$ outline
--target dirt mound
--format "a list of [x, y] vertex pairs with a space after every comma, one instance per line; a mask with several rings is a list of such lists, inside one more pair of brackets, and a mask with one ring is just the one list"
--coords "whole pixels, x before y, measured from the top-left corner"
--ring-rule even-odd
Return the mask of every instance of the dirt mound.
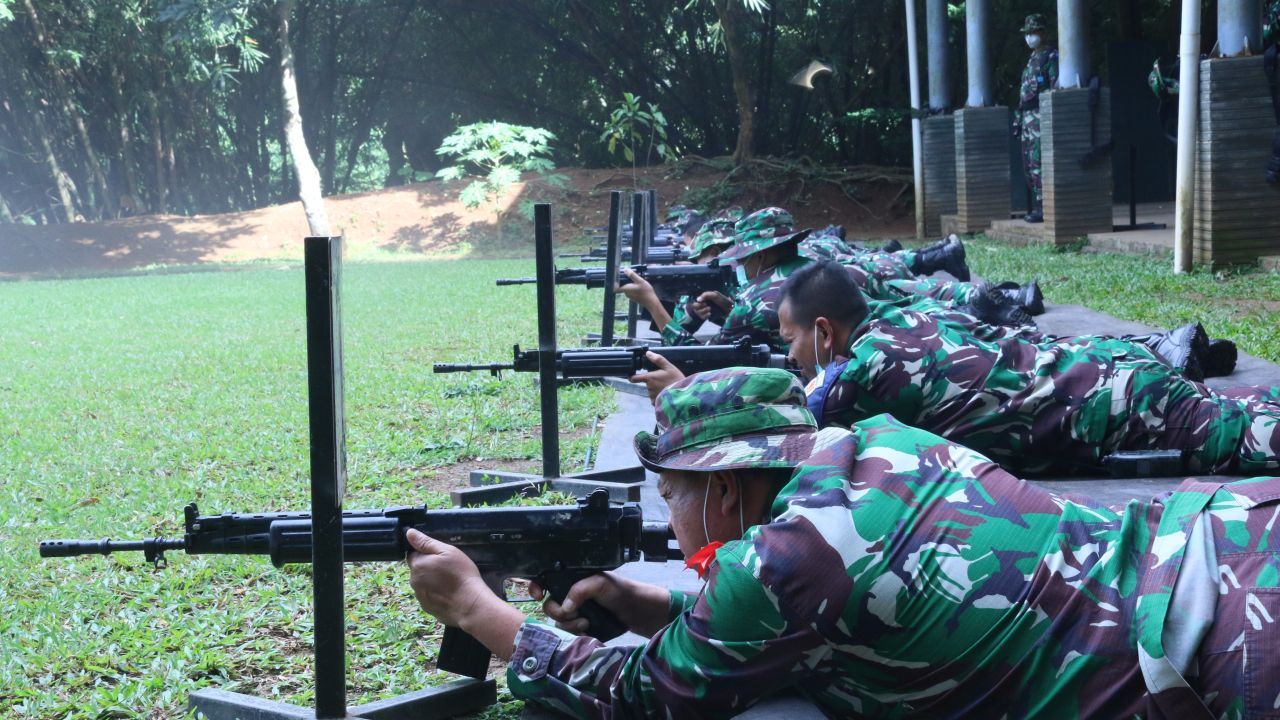
[[[460, 185], [434, 182], [325, 198], [331, 225], [347, 238], [349, 256], [368, 257], [397, 253], [412, 255], [529, 255], [531, 202], [552, 202], [558, 243], [582, 245], [581, 236], [607, 223], [609, 190], [634, 188], [630, 169], [563, 169], [557, 172], [568, 180], [561, 188], [535, 177], [514, 186], [497, 204], [469, 209], [456, 199]], [[204, 216], [142, 216], [104, 222], [40, 226], [0, 225], [0, 277], [11, 279], [109, 273], [150, 267], [274, 259], [297, 261], [302, 257], [302, 239], [309, 231], [299, 202], [238, 213]], [[845, 225], [851, 238], [907, 237], [913, 233], [912, 219], [903, 215], [902, 199], [905, 195], [901, 182], [869, 182], [855, 199], [834, 186], [819, 186], [796, 193], [794, 188], [751, 187], [738, 197], [718, 198], [751, 208], [785, 203], [801, 226]], [[710, 166], [688, 165], [680, 177], [669, 177], [670, 167], [641, 169], [635, 181], [640, 187], [656, 189], [662, 209], [692, 192], [707, 192], [725, 173]]]

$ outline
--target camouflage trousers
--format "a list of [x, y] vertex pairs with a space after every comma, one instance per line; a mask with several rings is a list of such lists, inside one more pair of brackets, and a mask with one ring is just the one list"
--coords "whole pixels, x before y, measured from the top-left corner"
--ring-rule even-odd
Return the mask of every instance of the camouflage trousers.
[[1023, 168], [1032, 193], [1032, 201], [1035, 208], [1043, 207], [1043, 187], [1041, 149], [1041, 127], [1040, 114], [1038, 110], [1020, 111], [1020, 127], [1019, 136], [1021, 144]]
[[1216, 391], [1181, 377], [1162, 364], [1139, 361], [1118, 363], [1117, 371], [1130, 373], [1126, 383], [1116, 385], [1129, 388], [1120, 400], [1127, 407], [1117, 408], [1113, 398], [1112, 424], [1107, 444], [1116, 450], [1169, 449], [1191, 450], [1190, 471], [1200, 473], [1256, 474], [1280, 469], [1280, 388], [1243, 387]]
[[969, 304], [978, 293], [976, 286], [970, 283], [916, 277], [913, 269], [917, 253], [913, 250], [904, 250], [892, 253], [877, 252], [865, 253], [845, 260], [841, 263], [861, 269], [870, 280], [866, 282], [855, 276], [862, 290], [873, 299], [887, 301], [913, 296], [927, 297], [948, 306]]

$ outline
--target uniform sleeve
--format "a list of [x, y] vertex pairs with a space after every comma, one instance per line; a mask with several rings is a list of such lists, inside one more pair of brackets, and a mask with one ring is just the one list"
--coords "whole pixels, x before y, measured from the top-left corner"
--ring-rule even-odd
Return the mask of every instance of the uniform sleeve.
[[812, 671], [814, 655], [820, 656], [827, 647], [822, 637], [791, 613], [784, 613], [743, 563], [734, 543], [720, 550], [711, 571], [706, 591], [645, 645], [615, 647], [529, 621], [519, 631], [507, 676], [510, 691], [517, 697], [581, 718], [649, 717], [684, 718], [722, 718], [737, 715], [757, 701], [801, 681]]
[[663, 346], [686, 346], [699, 344], [694, 335], [703, 324], [703, 320], [688, 310], [689, 298], [686, 296], [677, 301], [671, 320], [660, 332], [661, 339]]

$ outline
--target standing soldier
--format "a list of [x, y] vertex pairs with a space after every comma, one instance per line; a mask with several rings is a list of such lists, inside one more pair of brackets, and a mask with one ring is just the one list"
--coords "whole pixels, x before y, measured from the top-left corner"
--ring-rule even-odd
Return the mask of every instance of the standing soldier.
[[1041, 165], [1040, 94], [1051, 89], [1057, 84], [1059, 53], [1047, 44], [1045, 19], [1041, 14], [1032, 14], [1027, 16], [1021, 30], [1032, 53], [1022, 74], [1018, 110], [1016, 118], [1019, 138], [1021, 142], [1023, 166], [1032, 193], [1031, 204], [1025, 219], [1029, 223], [1039, 223], [1043, 221], [1043, 189]]

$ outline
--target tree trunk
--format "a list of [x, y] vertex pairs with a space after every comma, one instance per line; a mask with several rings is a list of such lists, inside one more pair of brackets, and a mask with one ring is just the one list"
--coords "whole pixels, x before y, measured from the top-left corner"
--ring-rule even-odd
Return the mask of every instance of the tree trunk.
[[111, 73], [114, 106], [116, 111], [117, 133], [119, 144], [119, 155], [127, 190], [127, 195], [119, 199], [119, 214], [137, 214], [141, 211], [142, 203], [141, 193], [135, 168], [135, 162], [129, 125], [132, 114], [129, 103], [125, 96], [123, 74], [119, 65], [112, 64]]
[[148, 111], [150, 144], [152, 157], [154, 186], [152, 196], [152, 211], [161, 214], [168, 214], [168, 184], [165, 169], [165, 158], [161, 122], [158, 107], [158, 101], [153, 93], [148, 97]]
[[312, 236], [329, 236], [329, 225], [322, 197], [320, 175], [307, 148], [303, 128], [294, 69], [294, 61], [288, 35], [289, 22], [292, 0], [281, 0], [277, 3], [278, 35], [281, 57], [281, 80], [285, 134], [294, 171], [298, 178], [299, 193]]
[[[98, 190], [102, 204], [108, 215], [115, 215], [114, 201], [109, 188], [106, 177], [95, 151], [92, 146], [83, 117], [76, 108], [61, 69], [53, 65], [50, 56], [52, 50], [49, 38], [31, 0], [24, 0], [24, 7], [28, 15], [35, 33], [37, 44], [50, 68], [50, 74], [64, 112], [70, 120], [83, 147], [88, 165]], [[95, 208], [92, 213], [98, 216], [103, 215]]]
[[32, 118], [36, 133], [42, 149], [45, 161], [56, 186], [64, 218], [69, 223], [76, 221], [75, 203], [73, 197], [76, 193], [74, 185], [67, 174], [63, 171], [54, 152], [42, 111], [33, 106]]
[[733, 161], [736, 166], [741, 166], [753, 157], [755, 114], [753, 93], [748, 75], [747, 60], [742, 38], [735, 14], [735, 0], [714, 0], [714, 5], [721, 25], [723, 38], [729, 60], [739, 119], [739, 126], [736, 144], [733, 154]]

